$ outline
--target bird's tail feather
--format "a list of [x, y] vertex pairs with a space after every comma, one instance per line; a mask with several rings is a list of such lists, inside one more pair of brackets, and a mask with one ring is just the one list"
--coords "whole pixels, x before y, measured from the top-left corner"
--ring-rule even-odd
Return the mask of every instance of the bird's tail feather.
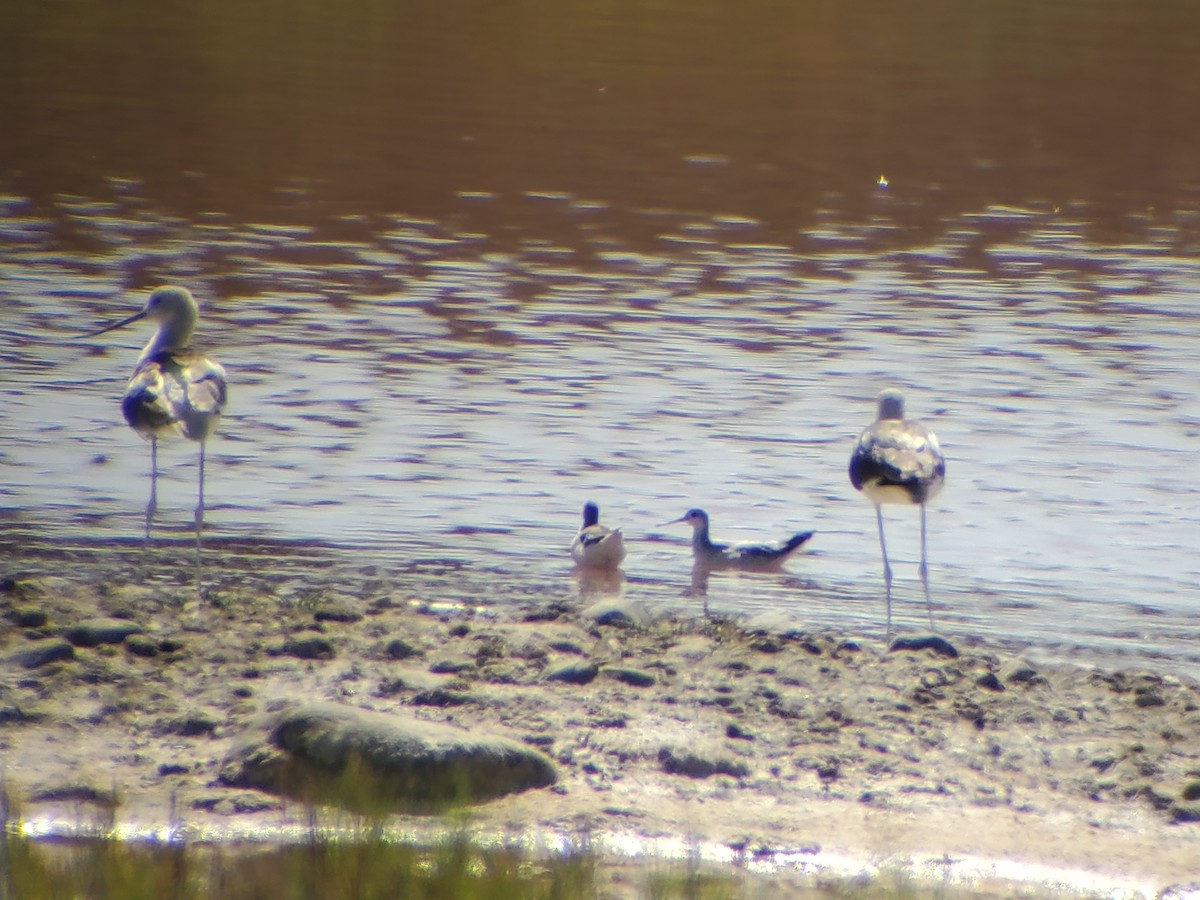
[[808, 531], [795, 534], [784, 543], [784, 552], [789, 553], [795, 550], [804, 544], [816, 533], [812, 531]]

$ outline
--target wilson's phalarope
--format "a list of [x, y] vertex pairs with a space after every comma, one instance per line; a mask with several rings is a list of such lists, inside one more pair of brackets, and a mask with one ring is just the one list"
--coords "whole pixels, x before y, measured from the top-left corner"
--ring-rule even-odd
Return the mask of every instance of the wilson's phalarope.
[[93, 337], [146, 318], [157, 323], [158, 328], [141, 353], [122, 399], [122, 410], [127, 423], [151, 444], [151, 491], [145, 518], [145, 534], [148, 541], [156, 505], [157, 470], [157, 442], [160, 435], [182, 435], [199, 443], [198, 504], [193, 518], [198, 547], [203, 527], [205, 442], [215, 429], [226, 400], [225, 372], [221, 365], [189, 346], [198, 318], [197, 304], [189, 291], [183, 287], [163, 286], [152, 292], [142, 311], [84, 336]]
[[693, 527], [693, 552], [695, 563], [709, 569], [737, 569], [749, 571], [771, 571], [779, 569], [788, 557], [810, 539], [814, 532], [810, 531], [797, 533], [785, 541], [766, 544], [743, 543], [731, 544], [714, 543], [711, 539], [709, 529], [709, 516], [703, 509], [694, 508], [685, 513], [682, 517], [663, 524], [687, 523]]
[[923, 585], [931, 627], [934, 627], [929, 587], [926, 548], [926, 504], [944, 485], [945, 461], [935, 435], [917, 421], [904, 418], [904, 398], [898, 390], [889, 389], [879, 393], [877, 420], [861, 434], [853, 451], [849, 466], [849, 477], [854, 488], [862, 492], [875, 505], [884, 570], [888, 633], [891, 634], [891, 596], [892, 574], [887, 555], [881, 506], [886, 502], [920, 505], [920, 525], [921, 559], [919, 572]]
[[584, 568], [617, 568], [626, 554], [620, 529], [611, 529], [599, 524], [599, 507], [595, 502], [589, 501], [583, 506], [583, 522], [570, 547], [571, 556], [577, 565]]

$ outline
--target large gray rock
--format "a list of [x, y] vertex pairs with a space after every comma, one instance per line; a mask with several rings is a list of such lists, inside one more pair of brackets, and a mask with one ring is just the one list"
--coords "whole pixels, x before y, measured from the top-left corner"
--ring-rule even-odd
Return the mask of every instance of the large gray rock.
[[291, 707], [266, 723], [263, 734], [233, 751], [224, 763], [220, 777], [225, 784], [262, 790], [308, 802], [331, 805], [367, 814], [402, 812], [429, 813], [443, 811], [450, 806], [482, 802], [504, 795], [553, 784], [558, 776], [551, 760], [539, 751], [507, 738], [476, 733], [415, 719], [403, 712], [387, 714], [329, 705]]

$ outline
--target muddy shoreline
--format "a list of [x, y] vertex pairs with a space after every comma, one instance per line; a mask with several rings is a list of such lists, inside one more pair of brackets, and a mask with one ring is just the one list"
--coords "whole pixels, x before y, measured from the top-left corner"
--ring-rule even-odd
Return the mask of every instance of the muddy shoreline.
[[198, 834], [250, 834], [303, 825], [307, 811], [287, 798], [228, 785], [219, 775], [233, 748], [283, 705], [319, 701], [512, 738], [545, 753], [557, 766], [558, 783], [471, 807], [471, 821], [483, 831], [635, 835], [716, 844], [745, 859], [783, 853], [841, 853], [878, 862], [967, 857], [1081, 872], [1154, 890], [1200, 880], [1200, 684], [1168, 673], [1047, 663], [951, 636], [895, 649], [868, 637], [747, 621], [658, 614], [599, 587], [531, 591], [523, 598], [489, 596], [487, 576], [459, 577], [452, 564], [428, 560], [389, 572], [328, 548], [208, 547], [201, 593], [184, 553], [148, 552], [134, 544], [100, 547], [13, 538], [4, 542], [0, 578], [0, 759], [6, 787], [27, 820], [121, 823], [146, 830], [180, 824]]

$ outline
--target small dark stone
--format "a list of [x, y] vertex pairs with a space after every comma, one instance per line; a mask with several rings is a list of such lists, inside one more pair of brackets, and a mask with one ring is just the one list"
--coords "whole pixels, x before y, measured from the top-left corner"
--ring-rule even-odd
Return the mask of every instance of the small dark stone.
[[420, 655], [421, 651], [416, 647], [403, 639], [398, 638], [392, 640], [386, 645], [385, 652], [390, 659], [399, 661]]
[[566, 613], [566, 609], [555, 605], [551, 606], [530, 611], [522, 617], [522, 621], [530, 623], [556, 621]]
[[27, 669], [35, 669], [56, 662], [73, 659], [75, 654], [74, 647], [68, 641], [56, 639], [35, 642], [30, 648], [17, 652], [12, 659], [19, 665]]
[[750, 642], [749, 647], [757, 652], [771, 654], [779, 653], [783, 648], [782, 643], [777, 639], [773, 637], [761, 637]]
[[705, 778], [718, 774], [739, 778], [746, 777], [749, 773], [749, 768], [744, 762], [722, 758], [710, 759], [689, 751], [678, 755], [672, 748], [665, 747], [660, 749], [658, 757], [662, 770], [668, 774], [680, 774], [695, 778]]
[[467, 636], [470, 632], [470, 628], [466, 623], [461, 623], [450, 628], [448, 633], [450, 637], [460, 638]]
[[189, 773], [189, 768], [184, 765], [176, 763], [164, 763], [159, 766], [157, 771], [160, 776], [182, 775]]
[[160, 640], [158, 646], [161, 653], [173, 653], [181, 651], [185, 645], [181, 640], [174, 638], [165, 638]]
[[1177, 804], [1171, 808], [1172, 821], [1176, 823], [1191, 823], [1200, 822], [1200, 805], [1196, 806], [1185, 806], [1181, 804]]
[[39, 721], [46, 717], [41, 713], [31, 713], [15, 705], [0, 706], [0, 725], [19, 724], [27, 724]]
[[157, 656], [160, 651], [159, 645], [155, 642], [143, 636], [138, 635], [134, 635], [126, 640], [125, 645], [127, 651], [136, 656], [146, 658], [151, 658]]
[[1006, 690], [1003, 684], [995, 673], [987, 672], [976, 680], [977, 686], [987, 690], [998, 692], [1002, 692]]
[[335, 655], [334, 647], [329, 640], [319, 636], [310, 636], [287, 641], [282, 648], [283, 654], [302, 659], [332, 659]]
[[602, 626], [621, 628], [635, 628], [646, 624], [648, 620], [647, 612], [637, 603], [627, 599], [611, 595], [578, 612], [578, 619], [582, 622]]
[[1190, 801], [1200, 800], [1200, 780], [1192, 781], [1185, 785], [1181, 793], [1182, 800]]
[[476, 668], [474, 663], [443, 660], [434, 663], [429, 667], [429, 671], [434, 674], [456, 674]]
[[945, 686], [950, 683], [950, 676], [944, 669], [933, 667], [925, 669], [921, 674], [920, 678], [921, 686], [927, 689], [934, 690]]
[[945, 639], [937, 635], [925, 635], [923, 636], [907, 636], [895, 638], [889, 646], [889, 652], [931, 650], [938, 655], [950, 658], [956, 658], [959, 654], [956, 648]]
[[141, 629], [136, 625], [128, 621], [112, 619], [83, 622], [63, 629], [63, 636], [75, 646], [87, 648], [98, 646], [102, 644], [120, 644], [132, 635], [140, 633]]
[[401, 678], [392, 678], [381, 681], [375, 690], [373, 695], [379, 697], [391, 697], [408, 689], [408, 685]]
[[65, 802], [88, 803], [102, 808], [115, 809], [119, 804], [119, 798], [114, 790], [99, 789], [87, 784], [67, 784], [59, 786], [48, 788], [32, 793], [28, 798], [30, 802], [38, 803], [43, 802]]
[[1139, 689], [1135, 695], [1134, 702], [1137, 707], [1142, 708], [1158, 707], [1166, 705], [1166, 701], [1161, 694], [1156, 691], [1151, 689], [1143, 690]]
[[227, 799], [228, 804], [231, 811], [238, 814], [247, 814], [279, 810], [283, 807], [277, 800], [252, 792], [244, 792]]
[[838, 761], [834, 759], [829, 759], [823, 761], [817, 765], [815, 770], [819, 779], [823, 781], [832, 781], [840, 777], [840, 765]]
[[598, 614], [594, 619], [595, 625], [602, 626], [628, 628], [632, 627], [636, 624], [633, 619], [626, 611], [614, 608], [606, 610]]
[[618, 715], [603, 717], [592, 720], [591, 724], [595, 727], [602, 728], [611, 728], [618, 729], [627, 727], [628, 719], [625, 715]]
[[999, 677], [1005, 684], [1024, 684], [1028, 686], [1044, 685], [1048, 683], [1046, 679], [1038, 673], [1036, 669], [1023, 660], [1015, 659], [1003, 667], [999, 673]]
[[474, 655], [475, 666], [482, 666], [492, 661], [503, 659], [506, 654], [505, 646], [503, 641], [497, 638], [488, 638], [481, 642]]
[[203, 715], [196, 714], [187, 716], [174, 723], [171, 728], [172, 733], [185, 737], [196, 737], [204, 735], [213, 735], [217, 727], [217, 722]]
[[599, 673], [599, 666], [595, 663], [578, 661], [567, 663], [549, 671], [545, 676], [546, 680], [563, 682], [581, 685], [587, 684], [594, 680]]
[[318, 609], [314, 614], [315, 622], [354, 623], [362, 620], [363, 616], [360, 612], [346, 607], [329, 607]]
[[652, 687], [656, 682], [655, 676], [637, 669], [627, 668], [610, 668], [605, 670], [606, 676], [625, 684], [636, 687]]
[[49, 620], [48, 614], [43, 610], [33, 607], [16, 607], [9, 613], [9, 618], [17, 627], [38, 629], [45, 627]]
[[752, 741], [756, 740], [755, 735], [742, 729], [737, 723], [729, 723], [726, 728], [726, 738]]
[[447, 690], [439, 687], [417, 693], [410, 699], [413, 705], [444, 707], [461, 705], [470, 702], [470, 698], [467, 694]]

